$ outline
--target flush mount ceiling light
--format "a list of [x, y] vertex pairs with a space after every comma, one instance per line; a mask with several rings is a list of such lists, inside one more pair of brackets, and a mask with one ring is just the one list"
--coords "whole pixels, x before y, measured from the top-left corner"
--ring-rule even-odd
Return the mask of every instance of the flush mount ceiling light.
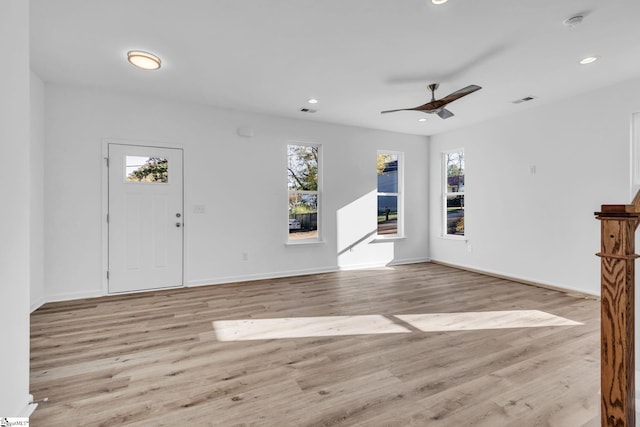
[[446, 3], [449, 0], [432, 0], [432, 3], [438, 5]]
[[158, 70], [161, 66], [161, 61], [159, 57], [150, 53], [142, 51], [129, 51], [127, 54], [128, 61], [133, 65], [139, 68], [147, 70]]
[[422, 118], [418, 119], [418, 122], [425, 122], [428, 120], [425, 118]]
[[598, 57], [594, 56], [589, 56], [591, 57], [586, 57], [581, 60], [580, 59], [580, 64], [584, 65], [592, 63], [598, 60]]
[[314, 98], [312, 98], [307, 101], [310, 104], [317, 104], [318, 102], [318, 100]]

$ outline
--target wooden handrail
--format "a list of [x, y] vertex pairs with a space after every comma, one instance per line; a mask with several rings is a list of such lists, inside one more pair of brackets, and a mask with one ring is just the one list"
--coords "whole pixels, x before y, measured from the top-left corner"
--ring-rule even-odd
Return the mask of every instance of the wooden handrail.
[[635, 262], [635, 232], [640, 222], [640, 190], [629, 205], [602, 205], [601, 211], [595, 213], [597, 219], [601, 221], [601, 251], [597, 254], [601, 259], [601, 426], [631, 427], [635, 426], [635, 397], [634, 300]]

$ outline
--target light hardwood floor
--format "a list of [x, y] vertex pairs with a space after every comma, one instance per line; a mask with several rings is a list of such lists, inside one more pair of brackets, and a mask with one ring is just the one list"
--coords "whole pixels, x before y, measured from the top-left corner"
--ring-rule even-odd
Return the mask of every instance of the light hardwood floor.
[[[421, 264], [116, 296], [46, 304], [31, 315], [31, 391], [36, 399], [49, 398], [31, 417], [31, 426], [467, 426], [599, 426], [599, 301], [434, 264]], [[567, 326], [547, 326], [425, 332], [396, 316], [411, 314], [483, 312], [537, 310], [583, 324]], [[362, 334], [231, 341], [219, 341], [213, 321], [251, 319], [285, 319], [318, 317], [315, 329], [308, 334], [344, 334], [343, 324], [321, 327], [327, 316], [355, 316], [344, 321], [370, 325]], [[377, 333], [380, 322], [401, 329], [403, 333]]]

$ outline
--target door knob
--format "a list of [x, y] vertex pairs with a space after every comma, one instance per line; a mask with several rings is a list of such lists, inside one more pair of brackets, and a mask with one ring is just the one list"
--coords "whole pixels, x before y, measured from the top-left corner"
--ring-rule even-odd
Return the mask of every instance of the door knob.
[[179, 222], [177, 222], [176, 225], [176, 227], [180, 228], [182, 224]]

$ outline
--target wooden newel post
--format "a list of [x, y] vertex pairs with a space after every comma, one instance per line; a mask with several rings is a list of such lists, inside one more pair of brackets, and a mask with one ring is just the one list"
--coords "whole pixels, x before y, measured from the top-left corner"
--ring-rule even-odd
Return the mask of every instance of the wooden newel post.
[[602, 212], [596, 212], [596, 218], [601, 221], [601, 251], [597, 254], [601, 260], [601, 426], [635, 427], [635, 421], [634, 302], [635, 259], [639, 256], [635, 254], [635, 231], [640, 222], [640, 191], [631, 205], [602, 205]]

